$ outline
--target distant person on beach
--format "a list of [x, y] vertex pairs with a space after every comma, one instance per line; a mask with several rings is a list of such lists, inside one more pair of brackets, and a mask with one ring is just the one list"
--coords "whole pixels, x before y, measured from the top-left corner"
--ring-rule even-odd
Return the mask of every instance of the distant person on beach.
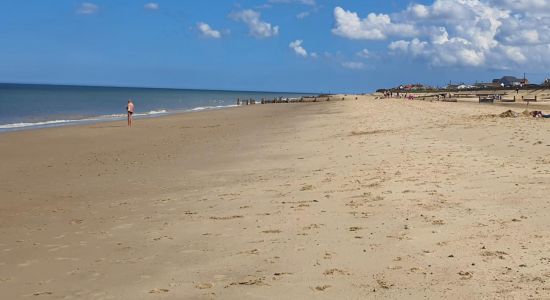
[[531, 115], [536, 118], [550, 118], [550, 114], [543, 114], [542, 111], [535, 111], [531, 112]]
[[134, 112], [134, 105], [131, 99], [129, 101], [128, 99], [127, 110], [128, 126], [132, 126], [132, 116]]

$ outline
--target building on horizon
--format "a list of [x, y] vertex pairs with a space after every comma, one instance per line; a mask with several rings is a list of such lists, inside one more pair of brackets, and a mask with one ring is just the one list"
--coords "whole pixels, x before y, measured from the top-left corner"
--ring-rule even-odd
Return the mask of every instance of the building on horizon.
[[451, 84], [447, 85], [446, 89], [451, 90], [459, 90], [470, 89], [474, 89], [477, 87], [474, 85], [470, 85], [463, 83], [459, 83], [461, 84]]
[[514, 76], [503, 76], [502, 78], [493, 80], [492, 83], [495, 84], [502, 86], [509, 87], [523, 86], [524, 85], [529, 84], [529, 80], [525, 78], [521, 79]]
[[489, 83], [479, 82], [480, 83], [476, 83], [475, 86], [477, 88], [483, 89], [486, 88], [497, 88], [501, 87], [501, 84], [497, 82], [498, 83], [493, 82]]

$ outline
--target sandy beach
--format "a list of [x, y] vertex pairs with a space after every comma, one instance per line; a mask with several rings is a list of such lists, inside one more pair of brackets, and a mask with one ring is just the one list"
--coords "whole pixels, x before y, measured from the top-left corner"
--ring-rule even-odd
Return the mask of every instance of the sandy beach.
[[[346, 100], [316, 103], [258, 105], [137, 120], [131, 129], [122, 122], [0, 133], [0, 294], [2, 299], [468, 299], [550, 299], [550, 156], [550, 120], [525, 117], [501, 118], [490, 115], [508, 110], [508, 106], [418, 101], [395, 99], [375, 100], [373, 96], [347, 96]], [[524, 108], [517, 104], [509, 107], [520, 113]]]

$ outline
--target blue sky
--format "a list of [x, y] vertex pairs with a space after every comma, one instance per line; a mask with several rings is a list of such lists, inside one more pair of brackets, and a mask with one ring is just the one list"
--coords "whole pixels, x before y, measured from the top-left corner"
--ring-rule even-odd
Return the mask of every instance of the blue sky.
[[550, 4], [534, 0], [427, 0], [423, 1], [391, 0], [338, 1], [302, 0], [223, 1], [219, 0], [165, 0], [161, 1], [111, 0], [72, 1], [64, 0], [0, 0], [0, 82], [48, 83], [248, 90], [332, 92], [366, 92], [378, 88], [418, 82], [442, 86], [450, 81], [457, 82], [487, 81], [502, 75], [522, 75], [524, 71], [532, 81], [540, 82], [547, 76], [546, 69], [550, 64], [550, 40], [549, 31]]

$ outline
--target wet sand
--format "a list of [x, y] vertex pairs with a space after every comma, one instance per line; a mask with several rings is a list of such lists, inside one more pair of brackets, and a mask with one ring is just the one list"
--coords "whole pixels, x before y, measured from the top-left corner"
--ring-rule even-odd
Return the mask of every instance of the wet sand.
[[502, 106], [473, 104], [374, 99], [369, 96], [349, 96], [347, 100], [318, 103], [260, 105], [139, 120], [130, 129], [122, 122], [106, 123], [0, 134], [0, 294], [7, 299], [278, 299], [337, 298], [352, 299], [379, 298], [518, 299], [550, 297], [550, 209], [550, 120], [527, 118], [502, 118], [487, 116], [504, 111]]

